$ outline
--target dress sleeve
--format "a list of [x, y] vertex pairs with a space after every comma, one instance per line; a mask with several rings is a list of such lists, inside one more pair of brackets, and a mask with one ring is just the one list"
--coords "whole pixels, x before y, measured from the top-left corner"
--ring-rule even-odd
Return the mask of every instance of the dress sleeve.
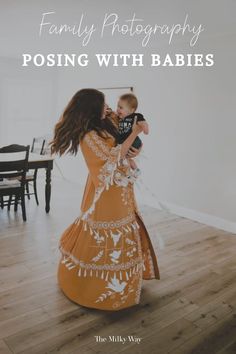
[[96, 201], [98, 200], [101, 194], [105, 189], [109, 189], [110, 185], [114, 184], [114, 174], [120, 164], [121, 144], [119, 144], [115, 147], [111, 147], [104, 138], [100, 137], [95, 131], [89, 131], [84, 137], [80, 143], [81, 150], [82, 152], [91, 177], [95, 188], [95, 193], [93, 202], [90, 208], [84, 214], [84, 218], [94, 210]]

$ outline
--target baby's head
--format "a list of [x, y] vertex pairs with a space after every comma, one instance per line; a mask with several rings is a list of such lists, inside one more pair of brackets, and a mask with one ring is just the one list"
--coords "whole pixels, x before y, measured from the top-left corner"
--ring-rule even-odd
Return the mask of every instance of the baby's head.
[[138, 101], [135, 95], [131, 93], [126, 93], [128, 94], [122, 94], [124, 95], [120, 96], [117, 106], [117, 114], [120, 120], [131, 114], [135, 112], [138, 106]]

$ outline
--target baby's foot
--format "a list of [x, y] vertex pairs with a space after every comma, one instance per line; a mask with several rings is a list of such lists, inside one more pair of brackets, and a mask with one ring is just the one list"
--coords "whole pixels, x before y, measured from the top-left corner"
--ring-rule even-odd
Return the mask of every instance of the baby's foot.
[[136, 178], [141, 175], [141, 170], [139, 168], [135, 168], [137, 169], [133, 170], [133, 174], [135, 178]]

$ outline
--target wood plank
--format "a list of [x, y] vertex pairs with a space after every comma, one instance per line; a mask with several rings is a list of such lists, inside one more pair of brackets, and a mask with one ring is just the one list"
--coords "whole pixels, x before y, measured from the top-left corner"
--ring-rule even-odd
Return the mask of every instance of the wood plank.
[[231, 351], [235, 346], [236, 340], [235, 336], [236, 330], [236, 314], [232, 312], [229, 315], [222, 318], [213, 325], [206, 328], [202, 331], [200, 336], [194, 336], [190, 339], [186, 341], [180, 346], [175, 350], [170, 353], [177, 354], [181, 354], [214, 353], [227, 353], [227, 350]]
[[0, 353], [3, 354], [12, 354], [12, 352], [3, 340], [0, 340]]

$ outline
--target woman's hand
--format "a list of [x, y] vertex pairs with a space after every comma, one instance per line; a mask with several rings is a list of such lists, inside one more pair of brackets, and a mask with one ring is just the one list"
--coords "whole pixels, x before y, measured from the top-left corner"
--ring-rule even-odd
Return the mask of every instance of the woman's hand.
[[137, 149], [133, 147], [130, 148], [127, 154], [128, 159], [129, 158], [133, 158], [137, 156], [140, 152], [142, 148], [142, 146], [138, 149]]
[[112, 115], [110, 114], [113, 112], [111, 108], [106, 104], [105, 107], [105, 112], [106, 116]]

